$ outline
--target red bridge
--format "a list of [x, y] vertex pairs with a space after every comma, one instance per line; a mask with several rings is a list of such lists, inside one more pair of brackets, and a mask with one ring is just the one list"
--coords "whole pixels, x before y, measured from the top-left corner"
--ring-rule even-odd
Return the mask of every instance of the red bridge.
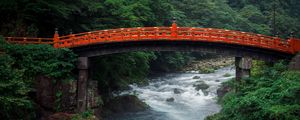
[[251, 46], [251, 47], [267, 49], [290, 54], [294, 54], [300, 51], [300, 39], [292, 38], [285, 40], [277, 37], [273, 37], [259, 34], [222, 29], [206, 28], [182, 27], [177, 27], [176, 23], [172, 23], [172, 27], [150, 27], [128, 28], [124, 28], [104, 30], [95, 31], [76, 34], [72, 34], [64, 36], [59, 36], [57, 32], [55, 33], [54, 38], [35, 38], [13, 37], [6, 37], [6, 40], [11, 43], [26, 44], [52, 44], [56, 48], [73, 48], [91, 45], [95, 44], [118, 43], [127, 42], [150, 41], [183, 41], [200, 42], [221, 43], [238, 45], [243, 46]]
[[79, 55], [77, 66], [78, 71], [77, 102], [77, 109], [82, 112], [87, 109], [87, 95], [86, 90], [88, 86], [88, 82], [89, 68], [94, 66], [89, 66], [89, 58], [95, 56], [106, 54], [116, 53], [141, 50], [170, 51], [176, 51], [181, 50], [208, 52], [223, 54], [229, 54], [235, 56], [236, 75], [236, 79], [239, 80], [243, 77], [247, 77], [250, 75], [251, 63], [251, 58], [260, 59], [267, 61], [271, 61], [274, 59], [286, 59], [290, 60], [290, 64], [289, 68], [292, 69], [300, 70], [300, 55], [295, 54], [300, 51], [300, 39], [292, 38], [285, 40], [277, 37], [273, 37], [259, 34], [220, 29], [206, 28], [182, 27], [178, 27], [174, 22], [171, 27], [153, 27], [131, 28], [125, 28], [105, 30], [66, 35], [67, 36], [59, 36], [57, 32], [55, 33], [54, 38], [34, 38], [12, 37], [6, 37], [6, 40], [11, 43], [26, 44], [50, 44], [57, 48], [70, 48]]

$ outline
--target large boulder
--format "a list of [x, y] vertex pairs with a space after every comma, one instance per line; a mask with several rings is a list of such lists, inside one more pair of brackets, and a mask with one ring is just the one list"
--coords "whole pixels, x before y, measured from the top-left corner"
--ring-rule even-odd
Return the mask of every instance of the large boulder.
[[106, 109], [113, 113], [119, 113], [132, 112], [136, 112], [143, 111], [149, 108], [149, 106], [145, 103], [138, 99], [136, 96], [132, 95], [126, 95], [124, 96], [119, 96], [114, 98], [104, 105], [104, 109]]
[[198, 81], [197, 83], [192, 86], [196, 88], [194, 89], [198, 91], [201, 90], [205, 90], [209, 88], [209, 85], [207, 84], [203, 81]]

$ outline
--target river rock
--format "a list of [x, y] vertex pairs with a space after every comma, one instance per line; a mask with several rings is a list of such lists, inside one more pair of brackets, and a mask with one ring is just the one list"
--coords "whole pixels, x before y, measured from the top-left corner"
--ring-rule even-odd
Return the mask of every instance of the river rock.
[[217, 89], [217, 95], [220, 99], [221, 98], [227, 93], [232, 90], [231, 89], [229, 86], [222, 86], [221, 88]]
[[215, 82], [220, 82], [220, 80], [215, 80]]
[[166, 101], [169, 102], [174, 102], [175, 100], [172, 96], [171, 98], [167, 98]]
[[182, 94], [180, 93], [185, 92], [181, 89], [177, 88], [174, 89], [174, 94]]
[[159, 88], [161, 86], [158, 84], [154, 84], [155, 89], [156, 88]]
[[222, 76], [224, 77], [230, 77], [232, 75], [228, 73], [227, 73]]
[[114, 98], [104, 105], [104, 109], [108, 109], [110, 111], [114, 113], [119, 113], [130, 112], [134, 112], [143, 111], [149, 108], [149, 106], [145, 103], [138, 99], [136, 96], [132, 95], [127, 95], [123, 96], [119, 96]]
[[200, 76], [195, 76], [191, 79], [200, 79]]
[[201, 90], [205, 90], [209, 88], [209, 85], [202, 81], [202, 83], [197, 83], [193, 85], [193, 88], [194, 86], [197, 91]]
[[208, 96], [209, 92], [205, 90], [202, 90], [202, 91], [204, 95], [204, 96]]

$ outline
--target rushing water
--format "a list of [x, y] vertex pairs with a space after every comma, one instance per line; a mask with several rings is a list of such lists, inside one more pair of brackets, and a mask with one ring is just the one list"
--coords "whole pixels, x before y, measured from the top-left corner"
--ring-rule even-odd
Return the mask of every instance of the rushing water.
[[[152, 109], [145, 111], [136, 113], [132, 113], [120, 114], [112, 116], [109, 120], [203, 120], [207, 116], [218, 112], [221, 108], [216, 102], [216, 92], [219, 87], [221, 83], [234, 77], [235, 70], [231, 67], [226, 67], [216, 71], [215, 73], [207, 74], [200, 74], [191, 72], [183, 73], [174, 73], [168, 74], [150, 79], [150, 83], [148, 86], [140, 87], [132, 85], [132, 90], [121, 93], [124, 94], [136, 94], [138, 97], [140, 99], [147, 103]], [[193, 85], [198, 81], [203, 81], [210, 86], [207, 90], [209, 95], [205, 95], [201, 90], [197, 91]], [[173, 89], [178, 89], [182, 92], [179, 94], [175, 94]], [[169, 98], [174, 98], [174, 102], [168, 102], [165, 100]], [[223, 77], [227, 72], [232, 76], [228, 77]], [[199, 79], [193, 79], [194, 76], [199, 76]]]

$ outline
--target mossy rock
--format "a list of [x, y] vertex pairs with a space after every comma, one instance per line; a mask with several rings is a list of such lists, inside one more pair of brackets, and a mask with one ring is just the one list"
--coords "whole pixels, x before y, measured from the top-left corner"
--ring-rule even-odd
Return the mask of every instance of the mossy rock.
[[107, 103], [105, 103], [104, 108], [105, 109], [106, 109], [113, 113], [119, 113], [132, 112], [136, 112], [143, 111], [149, 108], [150, 108], [147, 104], [138, 99], [136, 96], [132, 95], [125, 95], [123, 96], [119, 96], [112, 99]]
[[204, 82], [200, 83], [198, 83], [193, 85], [194, 88], [195, 86], [195, 90], [199, 91], [200, 90], [205, 90], [209, 88], [209, 85]]
[[191, 79], [200, 79], [202, 77], [198, 76], [195, 76]]
[[233, 76], [231, 74], [227, 73], [222, 76], [224, 77], [228, 77]]

